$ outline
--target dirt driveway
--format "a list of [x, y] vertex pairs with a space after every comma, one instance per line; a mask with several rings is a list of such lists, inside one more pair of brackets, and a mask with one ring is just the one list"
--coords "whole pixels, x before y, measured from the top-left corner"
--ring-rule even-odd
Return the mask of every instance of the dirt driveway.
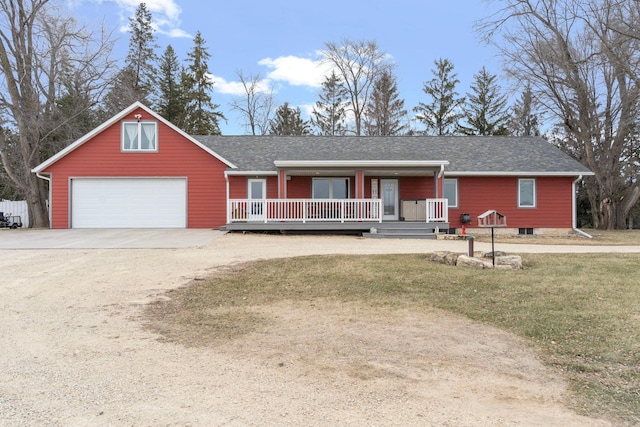
[[350, 237], [306, 237], [246, 235], [222, 235], [204, 246], [168, 249], [58, 249], [0, 250], [0, 426], [85, 426], [356, 425], [441, 426], [516, 425], [605, 426], [606, 422], [580, 417], [563, 406], [565, 384], [542, 365], [520, 340], [506, 333], [437, 311], [422, 313], [396, 312], [384, 317], [357, 305], [332, 305], [321, 302], [306, 306], [261, 307], [278, 320], [278, 328], [256, 333], [215, 348], [189, 348], [164, 342], [144, 328], [141, 316], [143, 305], [162, 297], [164, 291], [187, 284], [191, 280], [215, 273], [217, 268], [252, 259], [322, 253], [416, 253], [443, 249], [464, 251], [464, 242], [365, 239]]

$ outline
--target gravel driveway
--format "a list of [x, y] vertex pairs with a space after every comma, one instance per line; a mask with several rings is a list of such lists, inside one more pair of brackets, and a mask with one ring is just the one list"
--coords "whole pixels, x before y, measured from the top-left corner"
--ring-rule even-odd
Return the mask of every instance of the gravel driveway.
[[[166, 290], [182, 286], [228, 265], [254, 259], [330, 253], [412, 253], [439, 250], [466, 251], [466, 241], [379, 240], [350, 237], [313, 237], [246, 235], [218, 235], [203, 245], [160, 249], [0, 249], [0, 387], [0, 426], [79, 426], [340, 425], [609, 425], [603, 421], [581, 418], [563, 406], [564, 384], [543, 367], [521, 341], [506, 333], [442, 313], [396, 313], [392, 319], [382, 319], [353, 306], [276, 307], [287, 335], [252, 335], [219, 348], [189, 348], [161, 341], [144, 327], [141, 317], [143, 305], [161, 298]], [[372, 370], [365, 378], [349, 374], [355, 365]], [[519, 251], [503, 246], [499, 249], [514, 252], [543, 251], [538, 245]], [[573, 247], [561, 246], [556, 251], [573, 251]], [[640, 252], [639, 246], [622, 251]]]

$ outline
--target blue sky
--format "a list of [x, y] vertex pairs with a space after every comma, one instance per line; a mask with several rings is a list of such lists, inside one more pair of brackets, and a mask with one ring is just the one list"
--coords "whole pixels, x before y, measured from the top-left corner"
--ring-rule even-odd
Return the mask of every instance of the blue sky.
[[[452, 60], [460, 82], [458, 90], [462, 96], [467, 92], [475, 74], [485, 65], [490, 72], [500, 75], [500, 62], [492, 48], [483, 44], [473, 30], [474, 22], [490, 15], [489, 4], [480, 0], [326, 0], [322, 2], [279, 0], [250, 0], [243, 2], [212, 0], [146, 0], [158, 30], [159, 56], [170, 43], [182, 62], [193, 45], [192, 38], [198, 30], [202, 33], [211, 56], [209, 68], [215, 83], [213, 98], [227, 118], [229, 123], [221, 123], [222, 134], [244, 134], [241, 119], [228, 107], [232, 97], [238, 93], [237, 70], [242, 70], [245, 75], [260, 73], [275, 90], [276, 105], [286, 102], [293, 106], [299, 106], [305, 115], [316, 101], [323, 75], [318, 51], [329, 41], [338, 42], [345, 37], [356, 40], [376, 40], [381, 50], [392, 56], [400, 97], [405, 100], [405, 108], [409, 111], [420, 102], [428, 100], [422, 89], [425, 81], [431, 79], [435, 60], [442, 57]], [[116, 53], [123, 58], [126, 53], [128, 38], [126, 26], [140, 0], [64, 0], [69, 11], [81, 22], [91, 26], [103, 23], [120, 38]], [[506, 91], [507, 82], [500, 78], [500, 83]]]

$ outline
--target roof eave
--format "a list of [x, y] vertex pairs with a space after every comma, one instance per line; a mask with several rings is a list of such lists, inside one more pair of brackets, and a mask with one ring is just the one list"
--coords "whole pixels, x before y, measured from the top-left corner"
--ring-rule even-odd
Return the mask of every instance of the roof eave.
[[225, 175], [230, 176], [253, 176], [276, 175], [279, 173], [276, 171], [261, 171], [255, 170], [257, 171], [250, 170], [246, 171], [240, 170], [227, 170], [226, 172], [225, 170]]
[[298, 168], [329, 167], [414, 167], [439, 167], [449, 165], [449, 161], [445, 160], [430, 160], [426, 161], [412, 160], [323, 160], [275, 160], [274, 165], [279, 168], [290, 168], [294, 167]]
[[445, 171], [445, 176], [565, 176], [570, 177], [581, 176], [591, 176], [595, 175], [592, 171], [546, 171], [542, 172], [538, 171]]

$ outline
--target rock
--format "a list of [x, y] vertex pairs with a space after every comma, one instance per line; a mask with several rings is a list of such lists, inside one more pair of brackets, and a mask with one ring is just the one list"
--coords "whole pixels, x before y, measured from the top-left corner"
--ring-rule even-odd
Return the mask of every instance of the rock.
[[457, 265], [457, 260], [459, 256], [459, 254], [455, 253], [448, 253], [445, 258], [445, 262], [446, 264], [454, 266]]
[[456, 266], [460, 267], [464, 267], [476, 269], [482, 269], [486, 268], [485, 263], [481, 260], [477, 258], [470, 257], [467, 255], [458, 255]]
[[430, 260], [436, 262], [445, 264], [446, 262], [446, 256], [451, 253], [448, 251], [437, 251], [433, 253], [431, 253]]
[[493, 252], [488, 252], [483, 254], [482, 257], [485, 258], [493, 258], [493, 256], [498, 257], [506, 256], [507, 255], [506, 252], [500, 251], [497, 251]]
[[503, 256], [499, 256], [495, 258], [495, 262], [496, 266], [509, 266], [511, 269], [518, 270], [523, 268], [522, 264], [522, 260], [521, 256], [513, 255], [505, 255]]

